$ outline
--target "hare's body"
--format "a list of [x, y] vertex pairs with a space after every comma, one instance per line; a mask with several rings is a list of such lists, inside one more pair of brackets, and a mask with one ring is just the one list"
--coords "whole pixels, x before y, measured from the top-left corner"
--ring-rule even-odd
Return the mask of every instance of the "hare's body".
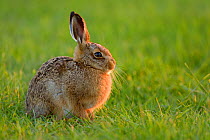
[[66, 116], [67, 117], [71, 117], [71, 114], [81, 117], [86, 118], [89, 112], [91, 116], [91, 114], [94, 109], [99, 107], [106, 101], [109, 96], [111, 89], [111, 79], [110, 75], [103, 72], [76, 62], [72, 58], [68, 57], [56, 57], [46, 62], [42, 66], [38, 71], [36, 75], [32, 80], [30, 84], [27, 99], [26, 101], [28, 113], [34, 113], [35, 117], [39, 117], [41, 115], [45, 116], [51, 114], [55, 114], [59, 118]]
[[116, 63], [111, 54], [106, 48], [98, 44], [89, 41], [90, 37], [84, 20], [77, 14], [71, 11], [70, 20], [70, 31], [73, 38], [78, 44], [75, 50], [74, 54], [74, 58], [66, 57], [58, 57], [51, 59], [42, 65], [32, 80], [31, 80], [26, 99], [26, 107], [27, 113], [35, 117], [44, 116], [51, 114], [56, 115], [58, 119], [65, 117], [69, 118], [73, 115], [82, 118], [93, 118], [93, 113], [94, 109], [98, 108], [105, 103], [109, 96], [111, 91], [111, 86], [112, 82], [111, 78], [110, 73], [115, 67]]

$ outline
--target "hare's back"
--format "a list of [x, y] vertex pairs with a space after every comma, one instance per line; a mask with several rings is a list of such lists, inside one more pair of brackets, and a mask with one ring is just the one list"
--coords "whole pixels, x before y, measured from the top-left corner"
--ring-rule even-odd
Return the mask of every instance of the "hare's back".
[[61, 57], [56, 57], [49, 60], [43, 64], [42, 65], [37, 72], [35, 76], [32, 80], [31, 82], [34, 83], [32, 82], [37, 82], [44, 79], [54, 79], [55, 77], [59, 77], [61, 74], [67, 70], [69, 64], [74, 63], [73, 58], [65, 56], [59, 56]]

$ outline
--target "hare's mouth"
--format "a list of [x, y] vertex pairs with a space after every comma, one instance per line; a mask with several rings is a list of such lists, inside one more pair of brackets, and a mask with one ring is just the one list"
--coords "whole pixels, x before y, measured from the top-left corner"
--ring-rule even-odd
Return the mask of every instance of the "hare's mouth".
[[107, 72], [107, 74], [111, 74], [113, 70], [111, 70]]

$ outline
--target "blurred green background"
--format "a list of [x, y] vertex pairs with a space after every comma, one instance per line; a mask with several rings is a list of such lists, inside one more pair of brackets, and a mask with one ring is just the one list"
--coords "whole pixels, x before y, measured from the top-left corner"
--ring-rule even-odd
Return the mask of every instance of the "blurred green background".
[[[63, 139], [67, 138], [76, 139], [182, 139], [208, 139], [210, 136], [210, 100], [209, 96], [210, 86], [210, 0], [204, 0], [88, 0], [67, 1], [44, 0], [46, 1], [36, 0], [31, 1], [23, 0], [0, 0], [0, 100], [0, 139]], [[58, 56], [73, 56], [74, 48], [76, 44], [69, 34], [69, 15], [72, 10], [79, 13], [86, 21], [90, 34], [92, 42], [100, 43], [111, 51], [117, 62], [117, 71], [122, 76], [119, 76], [110, 99], [102, 110], [97, 113], [97, 118], [92, 123], [88, 122], [78, 123], [76, 118], [68, 121], [63, 120], [58, 122], [47, 118], [37, 119], [31, 119], [24, 114], [24, 102], [28, 87], [28, 83], [32, 78], [39, 67], [50, 58]]]

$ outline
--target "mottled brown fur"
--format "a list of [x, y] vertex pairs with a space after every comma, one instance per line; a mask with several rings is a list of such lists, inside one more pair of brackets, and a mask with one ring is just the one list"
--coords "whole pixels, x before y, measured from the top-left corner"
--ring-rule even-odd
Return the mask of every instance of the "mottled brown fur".
[[[58, 119], [65, 118], [63, 117], [69, 118], [73, 115], [82, 118], [93, 118], [93, 111], [98, 108], [105, 103], [109, 96], [111, 91], [111, 86], [112, 82], [110, 72], [114, 69], [115, 65], [115, 61], [110, 53], [107, 49], [100, 45], [89, 41], [89, 35], [84, 20], [79, 15], [75, 13], [71, 13], [71, 17], [70, 19], [74, 20], [73, 25], [74, 36], [72, 36], [78, 43], [74, 53], [74, 58], [64, 56], [58, 57], [51, 59], [42, 65], [30, 83], [26, 99], [26, 109], [28, 114], [35, 117], [46, 116], [51, 114], [56, 115]], [[94, 52], [100, 52], [104, 55], [101, 59], [94, 56]], [[77, 21], [78, 19], [82, 19], [81, 21]], [[83, 22], [84, 26], [80, 26]], [[75, 32], [74, 28], [78, 29]], [[81, 18], [74, 18], [79, 16]], [[76, 32], [79, 30], [79, 33]], [[77, 38], [77, 34], [79, 35]]]

